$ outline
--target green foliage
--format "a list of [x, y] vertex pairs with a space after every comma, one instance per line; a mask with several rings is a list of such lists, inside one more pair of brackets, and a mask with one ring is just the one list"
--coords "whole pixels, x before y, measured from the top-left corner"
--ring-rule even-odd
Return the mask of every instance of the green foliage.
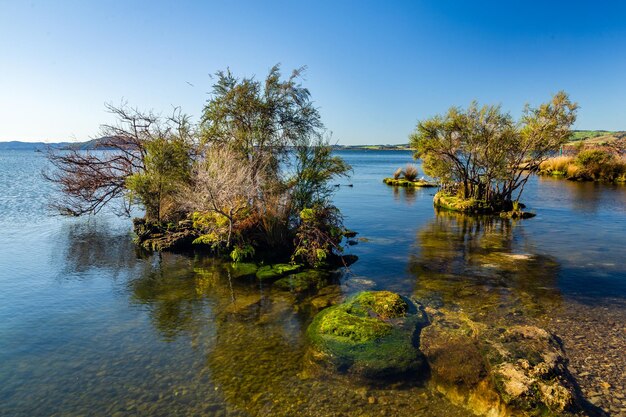
[[263, 266], [258, 269], [256, 273], [256, 278], [262, 281], [279, 278], [286, 275], [296, 273], [302, 269], [302, 264], [288, 264], [282, 263], [280, 264], [276, 264]]
[[583, 141], [581, 140], [604, 136], [615, 132], [608, 131], [604, 130], [573, 130], [570, 139], [572, 141]]
[[245, 259], [253, 257], [255, 253], [254, 247], [249, 244], [242, 245], [238, 245], [234, 247], [230, 254], [231, 259], [236, 263], [241, 262]]
[[131, 198], [139, 200], [146, 210], [146, 219], [160, 221], [167, 218], [177, 210], [173, 205], [176, 193], [181, 186], [189, 182], [191, 174], [191, 167], [192, 161], [190, 155], [191, 150], [190, 145], [184, 140], [175, 136], [155, 138], [145, 144], [144, 170], [126, 178], [126, 186], [131, 193]]
[[288, 146], [293, 145], [304, 139], [319, 135], [323, 127], [318, 110], [313, 106], [308, 89], [301, 86], [299, 81], [305, 68], [296, 69], [286, 80], [282, 80], [279, 66], [275, 65], [263, 82], [250, 78], [238, 79], [229, 70], [216, 73], [217, 80], [213, 88], [212, 96], [205, 107], [201, 122], [201, 142], [206, 145], [219, 144], [226, 145], [240, 154], [242, 160], [250, 161], [254, 172], [265, 171], [267, 182], [279, 181], [278, 173], [280, 161], [286, 157]]
[[604, 149], [588, 149], [580, 152], [576, 157], [574, 162], [578, 168], [577, 173], [578, 177], [585, 179], [611, 181], [619, 181], [626, 173], [626, 161], [618, 159], [616, 155]]
[[582, 168], [595, 167], [612, 163], [616, 159], [614, 154], [608, 152], [604, 150], [598, 149], [591, 149], [587, 150], [584, 150], [579, 153], [574, 162]]
[[333, 206], [318, 206], [310, 208], [305, 208], [300, 213], [300, 223], [296, 231], [295, 250], [292, 259], [296, 260], [300, 260], [311, 266], [317, 268], [325, 265], [328, 257], [332, 254], [343, 250], [341, 243], [344, 236], [344, 230], [341, 216], [338, 209]]
[[196, 212], [192, 213], [191, 217], [193, 228], [197, 230], [201, 235], [193, 241], [193, 244], [201, 244], [211, 246], [212, 249], [219, 250], [224, 246], [228, 238], [230, 227], [229, 229], [230, 223], [227, 217], [219, 213], [209, 211], [211, 212]]
[[295, 173], [288, 183], [291, 189], [292, 203], [295, 212], [299, 212], [307, 207], [328, 204], [333, 191], [328, 181], [337, 177], [345, 176], [351, 168], [342, 158], [332, 155], [332, 148], [327, 141], [320, 137], [313, 138], [301, 138], [295, 148]]
[[[295, 226], [300, 225], [299, 212], [308, 207], [328, 205], [333, 189], [329, 184], [330, 179], [345, 175], [351, 169], [340, 157], [333, 155], [318, 110], [313, 106], [309, 91], [300, 84], [303, 69], [296, 70], [286, 79], [282, 79], [279, 67], [275, 65], [263, 82], [252, 78], [237, 78], [229, 71], [218, 72], [211, 97], [205, 106], [200, 127], [200, 144], [208, 155], [213, 148], [227, 148], [228, 158], [221, 158], [220, 172], [233, 172], [230, 176], [213, 173], [204, 176], [202, 184], [217, 182], [221, 184], [229, 182], [227, 187], [205, 187], [208, 191], [204, 200], [215, 201], [218, 196], [229, 196], [228, 205], [216, 204], [208, 209], [222, 212], [230, 218], [234, 229], [238, 227], [232, 214], [235, 203], [239, 206], [245, 204], [248, 209], [246, 218], [238, 220], [249, 219], [261, 233], [256, 239], [256, 244], [274, 248], [292, 240]], [[246, 187], [238, 187], [239, 182], [230, 180], [240, 171], [228, 169], [227, 165], [246, 166], [250, 180]], [[326, 254], [312, 247], [311, 251], [321, 263]], [[247, 244], [247, 236], [240, 236]], [[239, 193], [232, 191], [241, 188]]]
[[526, 107], [521, 123], [515, 123], [510, 115], [502, 112], [499, 106], [479, 106], [475, 101], [465, 110], [453, 106], [447, 113], [420, 122], [410, 138], [411, 145], [416, 149], [415, 158], [422, 158], [425, 172], [441, 181], [445, 187], [454, 185], [460, 197], [486, 201], [498, 204], [518, 200], [531, 172], [551, 153], [557, 151], [570, 137], [570, 126], [575, 122], [577, 105], [571, 102], [566, 94], [562, 92], [555, 95], [550, 102], [535, 108]]

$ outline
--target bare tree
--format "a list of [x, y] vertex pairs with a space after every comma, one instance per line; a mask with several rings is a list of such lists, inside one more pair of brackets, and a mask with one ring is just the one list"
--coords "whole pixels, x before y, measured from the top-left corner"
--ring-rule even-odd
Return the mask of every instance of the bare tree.
[[49, 150], [48, 158], [54, 169], [44, 171], [42, 176], [58, 186], [61, 192], [59, 198], [52, 202], [52, 206], [64, 214], [74, 215], [95, 214], [112, 201], [120, 201], [124, 213], [128, 214], [130, 210], [130, 200], [121, 198], [127, 194], [126, 180], [129, 176], [145, 171], [146, 144], [154, 139], [175, 135], [191, 138], [194, 133], [187, 116], [182, 114], [178, 108], [174, 109], [172, 116], [164, 119], [150, 112], [142, 112], [123, 103], [118, 107], [109, 104], [105, 107], [118, 121], [114, 124], [108, 124], [101, 127], [101, 138], [92, 140], [93, 150], [85, 150], [77, 148], [60, 150]]

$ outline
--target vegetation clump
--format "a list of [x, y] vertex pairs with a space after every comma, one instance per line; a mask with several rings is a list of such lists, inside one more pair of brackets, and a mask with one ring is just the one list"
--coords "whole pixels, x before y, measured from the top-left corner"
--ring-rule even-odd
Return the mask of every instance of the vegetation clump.
[[520, 122], [515, 122], [510, 114], [502, 112], [499, 106], [479, 106], [475, 101], [466, 110], [454, 106], [447, 113], [419, 122], [416, 131], [410, 136], [410, 145], [416, 149], [414, 157], [422, 159], [425, 172], [440, 181], [442, 189], [435, 198], [435, 203], [452, 210], [467, 212], [496, 213], [512, 210], [514, 202], [518, 202], [530, 175], [537, 166], [570, 139], [570, 126], [575, 122], [577, 105], [571, 102], [565, 93], [561, 92], [553, 97], [551, 101], [536, 108], [527, 106]]
[[130, 214], [133, 203], [144, 209], [145, 217], [135, 222], [138, 243], [152, 250], [164, 250], [196, 245], [218, 254], [229, 254], [235, 262], [282, 253], [285, 261], [291, 253], [293, 262], [319, 267], [337, 260], [345, 230], [339, 210], [331, 203], [333, 188], [328, 183], [334, 178], [349, 174], [350, 166], [333, 154], [326, 131], [308, 90], [300, 84], [303, 69], [296, 70], [286, 79], [282, 78], [279, 67], [275, 65], [263, 81], [252, 78], [237, 78], [229, 71], [220, 71], [199, 122], [195, 124], [177, 109], [172, 116], [166, 118], [121, 106], [108, 108], [119, 118], [116, 125], [104, 126], [100, 147], [106, 151], [93, 152], [78, 150], [51, 153], [48, 157], [56, 169], [46, 177], [59, 186], [63, 196], [55, 205], [64, 213], [75, 215], [96, 213], [111, 201], [122, 201], [122, 213]]
[[391, 178], [384, 178], [383, 182], [388, 185], [406, 187], [415, 187], [426, 188], [435, 187], [437, 185], [424, 179], [417, 179], [418, 173], [417, 165], [411, 164], [407, 164], [405, 168], [403, 169], [400, 167], [396, 170]]
[[422, 356], [415, 344], [419, 332], [427, 323], [426, 316], [416, 304], [394, 293], [386, 291], [361, 292], [341, 304], [327, 308], [316, 315], [307, 331], [311, 344], [310, 356], [313, 362], [331, 367], [337, 370], [369, 377], [389, 376], [406, 372], [419, 370], [423, 363]]
[[577, 148], [574, 155], [553, 157], [543, 162], [539, 167], [538, 171], [540, 175], [548, 175], [562, 177], [575, 181], [591, 181], [614, 182], [622, 183], [626, 181], [626, 142], [616, 141], [612, 145], [585, 147], [584, 145]]

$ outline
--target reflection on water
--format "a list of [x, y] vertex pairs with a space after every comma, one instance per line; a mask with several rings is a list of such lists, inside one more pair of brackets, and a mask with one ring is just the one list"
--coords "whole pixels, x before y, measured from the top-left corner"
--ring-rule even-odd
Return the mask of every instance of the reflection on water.
[[95, 268], [107, 269], [117, 276], [121, 272], [135, 267], [139, 259], [146, 259], [151, 255], [131, 241], [129, 228], [117, 229], [108, 222], [89, 219], [84, 222], [64, 224], [61, 232], [64, 239], [58, 242], [59, 249], [53, 252], [53, 256], [57, 257], [62, 253], [64, 270], [63, 278], [75, 278], [88, 271]]
[[432, 302], [456, 305], [463, 308], [470, 314], [492, 319], [534, 316], [556, 306], [561, 301], [557, 285], [559, 266], [554, 258], [537, 253], [530, 241], [517, 226], [518, 222], [491, 216], [467, 216], [439, 210], [433, 220], [417, 232], [415, 248], [409, 259], [409, 269], [416, 277], [417, 281], [415, 293], [417, 297], [426, 299]]
[[380, 182], [395, 168], [411, 161], [411, 152], [351, 152], [343, 154], [355, 169], [354, 187], [340, 187], [336, 200], [350, 227], [360, 232], [358, 244], [348, 249], [359, 257], [349, 273], [325, 278], [313, 287], [302, 289], [257, 283], [254, 279], [236, 278], [230, 264], [197, 256], [155, 255], [138, 251], [132, 241], [128, 219], [99, 216], [88, 219], [63, 219], [48, 216], [45, 206], [48, 187], [37, 178], [45, 160], [34, 154], [0, 155], [0, 171], [11, 180], [0, 182], [0, 362], [0, 416], [156, 415], [201, 415], [220, 416], [292, 415], [324, 416], [351, 415], [466, 416], [428, 389], [411, 384], [371, 385], [339, 375], [318, 375], [305, 366], [306, 340], [304, 332], [315, 312], [361, 289], [387, 289], [460, 308], [481, 320], [524, 320], [569, 302], [573, 292], [584, 293], [600, 304], [608, 292], [619, 298], [626, 294], [623, 248], [626, 243], [626, 192], [609, 187], [532, 179], [527, 186], [527, 202], [539, 215], [528, 222], [460, 217], [445, 213], [432, 214], [432, 190], [394, 189]]
[[405, 204], [412, 205], [416, 200], [417, 196], [417, 192], [415, 188], [411, 187], [392, 187], [394, 200], [407, 202]]

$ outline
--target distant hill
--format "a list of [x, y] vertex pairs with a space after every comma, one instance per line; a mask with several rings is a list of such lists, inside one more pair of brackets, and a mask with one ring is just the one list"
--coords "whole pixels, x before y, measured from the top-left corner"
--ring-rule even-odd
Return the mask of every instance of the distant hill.
[[37, 142], [29, 142], [11, 141], [9, 142], [0, 142], [0, 150], [27, 150], [36, 151], [34, 150], [44, 151], [50, 147], [51, 148], [58, 149], [68, 147], [72, 145], [72, 143], [68, 142], [51, 143]]
[[[5, 150], [39, 151], [45, 151], [50, 148], [55, 149], [71, 149], [88, 150], [97, 148], [99, 144], [109, 138], [105, 137], [102, 137], [83, 142], [58, 142], [54, 143], [36, 142], [24, 142], [18, 141], [0, 142], [0, 151]], [[105, 149], [104, 147], [99, 149]]]
[[571, 142], [578, 142], [582, 141], [588, 144], [604, 144], [612, 142], [617, 140], [626, 138], [626, 131], [617, 131], [595, 130], [574, 130]]
[[386, 145], [337, 145], [333, 146], [334, 149], [339, 150], [411, 150], [408, 144], [402, 144], [392, 145], [388, 144]]
[[[83, 142], [59, 142], [55, 143], [35, 142], [24, 142], [18, 141], [0, 142], [0, 151], [7, 150], [38, 151], [45, 151], [49, 148], [56, 149], [76, 149], [85, 150], [96, 149], [100, 143], [109, 138], [102, 137]], [[582, 141], [588, 144], [595, 144], [600, 145], [612, 142], [621, 139], [626, 139], [626, 131], [586, 130], [574, 130], [570, 143], [578, 142]], [[389, 144], [385, 145], [334, 145], [333, 148], [337, 150], [411, 150], [408, 144], [402, 144], [392, 145]]]

